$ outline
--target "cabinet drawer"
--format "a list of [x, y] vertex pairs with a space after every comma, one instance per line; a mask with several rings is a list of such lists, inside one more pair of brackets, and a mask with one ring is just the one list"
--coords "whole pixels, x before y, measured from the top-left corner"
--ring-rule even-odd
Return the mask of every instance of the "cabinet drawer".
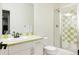
[[30, 49], [26, 49], [26, 50], [15, 51], [9, 52], [9, 55], [30, 55], [31, 51], [30, 53]]
[[24, 44], [20, 44], [14, 45], [9, 47], [9, 50], [13, 51], [14, 50], [22, 50], [27, 49], [31, 46], [27, 43], [22, 43]]

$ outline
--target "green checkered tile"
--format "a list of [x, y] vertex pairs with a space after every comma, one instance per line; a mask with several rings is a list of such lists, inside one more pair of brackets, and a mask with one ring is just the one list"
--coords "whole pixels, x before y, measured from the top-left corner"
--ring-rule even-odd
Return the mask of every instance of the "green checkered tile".
[[63, 19], [62, 30], [62, 40], [70, 43], [70, 42], [74, 42], [73, 43], [77, 41], [77, 33], [76, 26], [77, 26], [74, 19], [73, 18], [73, 23], [70, 19], [69, 21], [70, 18], [68, 18], [64, 17], [67, 19]]
[[[77, 34], [75, 33], [76, 31], [72, 29], [70, 30], [71, 29], [67, 30], [64, 32], [63, 31], [63, 35], [62, 39], [65, 41], [66, 41], [70, 42], [74, 41], [75, 38], [77, 38]], [[73, 43], [74, 43], [75, 42], [73, 42]]]

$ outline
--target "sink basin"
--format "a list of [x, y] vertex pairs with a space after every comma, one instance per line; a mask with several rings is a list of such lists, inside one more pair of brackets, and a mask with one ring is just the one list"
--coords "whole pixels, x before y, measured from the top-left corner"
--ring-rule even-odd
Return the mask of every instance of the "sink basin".
[[1, 39], [0, 41], [5, 42], [13, 42], [25, 40], [28, 40], [28, 37], [23, 36], [18, 38], [13, 38]]
[[22, 39], [27, 39], [29, 37], [25, 36], [22, 36], [18, 38]]

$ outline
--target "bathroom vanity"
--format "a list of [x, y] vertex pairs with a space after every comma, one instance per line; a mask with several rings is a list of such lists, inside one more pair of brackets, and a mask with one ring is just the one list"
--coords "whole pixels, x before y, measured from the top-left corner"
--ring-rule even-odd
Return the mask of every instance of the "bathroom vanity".
[[30, 36], [25, 36], [17, 38], [13, 38], [1, 39], [3, 42], [3, 44], [7, 44], [7, 48], [5, 49], [0, 49], [0, 54], [5, 55], [33, 55], [33, 54], [37, 55], [40, 54], [38, 55], [43, 54], [43, 47], [42, 40], [43, 38], [38, 36], [32, 35]]

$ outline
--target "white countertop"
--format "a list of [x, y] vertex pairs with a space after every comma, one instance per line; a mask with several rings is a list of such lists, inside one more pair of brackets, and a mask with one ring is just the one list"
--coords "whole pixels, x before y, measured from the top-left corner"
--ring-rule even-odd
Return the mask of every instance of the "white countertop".
[[21, 43], [28, 42], [37, 41], [35, 40], [44, 39], [42, 37], [34, 35], [30, 35], [32, 36], [22, 36], [18, 38], [13, 38], [1, 39], [0, 40], [1, 41], [5, 44], [7, 44], [9, 46]]

